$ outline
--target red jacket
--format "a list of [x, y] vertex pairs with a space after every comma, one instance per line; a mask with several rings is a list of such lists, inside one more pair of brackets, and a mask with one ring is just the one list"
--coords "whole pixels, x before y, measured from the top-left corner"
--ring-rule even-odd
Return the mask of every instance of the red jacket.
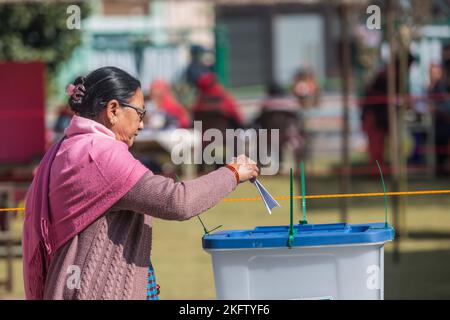
[[168, 83], [162, 80], [156, 80], [152, 82], [150, 90], [157, 106], [162, 110], [166, 111], [165, 112], [178, 120], [178, 124], [180, 128], [189, 128], [191, 125], [191, 120], [185, 108], [175, 99]]
[[217, 82], [213, 73], [208, 73], [201, 76], [197, 82], [199, 93], [197, 100], [193, 107], [193, 111], [219, 110], [226, 116], [234, 120], [237, 124], [242, 125], [243, 123], [243, 118], [238, 105], [235, 100], [226, 90], [226, 89]]

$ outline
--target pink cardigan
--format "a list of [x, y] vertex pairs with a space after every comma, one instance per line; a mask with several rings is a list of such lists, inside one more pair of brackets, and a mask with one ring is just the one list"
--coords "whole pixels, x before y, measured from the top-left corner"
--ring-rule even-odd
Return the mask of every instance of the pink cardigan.
[[[116, 140], [113, 132], [95, 121], [80, 117], [74, 116], [65, 133], [67, 138], [49, 150], [42, 161], [27, 194], [23, 241], [24, 284], [27, 299], [42, 299], [45, 295], [50, 298], [45, 282], [54, 273], [62, 272], [68, 277], [67, 270], [55, 270], [53, 262], [64, 246], [76, 239], [97, 222], [106, 217], [111, 208], [127, 195], [134, 186], [142, 179], [145, 173], [153, 174], [130, 154], [126, 144]], [[156, 184], [149, 184], [153, 187], [159, 185], [157, 198], [154, 193], [143, 194], [146, 212], [135, 207], [139, 202], [133, 203], [132, 207], [125, 209], [142, 214], [161, 215], [168, 210], [167, 201], [175, 201], [177, 216], [186, 217], [199, 213], [209, 206], [188, 205], [193, 198], [197, 202], [204, 202], [212, 205], [216, 203], [234, 188], [231, 170], [221, 169], [221, 178], [211, 180], [212, 184], [208, 183], [207, 188], [216, 188], [221, 190], [219, 199], [199, 201], [199, 197], [209, 197], [209, 190], [201, 190], [204, 186], [204, 177], [194, 180], [195, 188], [190, 193], [183, 183], [173, 184], [173, 180], [164, 178]], [[127, 229], [128, 222], [115, 230]], [[135, 222], [144, 229], [145, 221]], [[130, 243], [139, 242], [137, 238], [130, 238]], [[123, 257], [124, 261], [133, 264], [131, 260]], [[144, 250], [150, 254], [150, 246]], [[112, 233], [107, 233], [107, 238], [112, 241], [109, 237]], [[173, 188], [169, 188], [172, 182]], [[131, 193], [135, 197], [137, 193]]]
[[[51, 262], [45, 286], [44, 299], [133, 299], [145, 300], [148, 269], [150, 262], [152, 231], [152, 216], [168, 220], [186, 220], [212, 207], [236, 187], [236, 180], [232, 172], [226, 168], [221, 168], [211, 173], [190, 181], [176, 183], [170, 179], [147, 172], [129, 192], [115, 205], [86, 229], [72, 239], [56, 252]], [[80, 283], [77, 288], [71, 281], [75, 273], [73, 266], [78, 267]], [[158, 271], [156, 267], [156, 280], [158, 280]]]

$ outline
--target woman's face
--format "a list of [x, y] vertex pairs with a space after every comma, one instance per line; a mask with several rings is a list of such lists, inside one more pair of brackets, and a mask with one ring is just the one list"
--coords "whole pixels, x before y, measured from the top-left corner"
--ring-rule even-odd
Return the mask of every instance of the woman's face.
[[[109, 107], [107, 108], [108, 116], [111, 120], [112, 124], [110, 128], [114, 133], [117, 140], [125, 142], [130, 148], [133, 145], [135, 137], [137, 136], [139, 130], [143, 129], [144, 125], [143, 121], [141, 121], [139, 111], [132, 108], [133, 107], [145, 111], [144, 98], [143, 94], [140, 88], [138, 88], [131, 100], [130, 99], [127, 103], [130, 107], [121, 104], [115, 100], [119, 107], [114, 108], [110, 111]], [[112, 116], [109, 115], [111, 111]]]

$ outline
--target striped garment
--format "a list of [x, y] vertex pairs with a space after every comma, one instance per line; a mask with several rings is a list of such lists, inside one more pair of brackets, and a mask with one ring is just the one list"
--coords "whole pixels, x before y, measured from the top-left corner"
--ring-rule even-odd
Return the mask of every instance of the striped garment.
[[159, 300], [158, 296], [159, 294], [159, 286], [156, 282], [156, 279], [154, 270], [152, 265], [149, 266], [148, 273], [147, 292], [147, 300]]

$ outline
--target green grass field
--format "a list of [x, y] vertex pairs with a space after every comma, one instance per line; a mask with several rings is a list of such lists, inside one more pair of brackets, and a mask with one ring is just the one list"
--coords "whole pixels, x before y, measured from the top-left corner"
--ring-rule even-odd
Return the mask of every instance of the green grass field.
[[[449, 211], [450, 199], [448, 195], [408, 197], [406, 215], [404, 222], [407, 227], [409, 237], [402, 239], [399, 244], [400, 258], [399, 263], [394, 263], [393, 254], [393, 243], [386, 244], [385, 271], [385, 299], [392, 299], [450, 299], [450, 215]], [[201, 240], [203, 229], [198, 218], [183, 222], [154, 220], [152, 261], [156, 270], [157, 280], [161, 287], [161, 299], [215, 299], [213, 273], [210, 255], [202, 249]], [[201, 216], [208, 228], [224, 225], [220, 230], [252, 228], [259, 225], [285, 225], [289, 223], [289, 201], [280, 201], [282, 208], [275, 208], [272, 215], [268, 214], [260, 200], [251, 202], [223, 202]], [[348, 222], [353, 223], [381, 222], [384, 218], [383, 197], [351, 199]], [[310, 200], [308, 204], [308, 222], [313, 224], [340, 222], [339, 205], [338, 200]], [[337, 178], [309, 178], [307, 182], [307, 194], [327, 194], [339, 192]], [[287, 177], [265, 177], [260, 179], [269, 191], [275, 196], [287, 196], [289, 192], [289, 182]], [[23, 290], [21, 260], [15, 260], [14, 291], [8, 295], [0, 288], [0, 298], [23, 298]], [[378, 192], [382, 189], [378, 180], [360, 179], [352, 182], [351, 192]], [[408, 190], [449, 189], [450, 182], [439, 180], [430, 182], [417, 180], [409, 183]], [[258, 197], [256, 189], [248, 182], [239, 186], [229, 197]], [[0, 277], [4, 276], [5, 270], [4, 263], [0, 261]], [[295, 221], [299, 220], [299, 201], [296, 201], [296, 214]], [[20, 230], [20, 223], [16, 222], [14, 226], [17, 234]]]

